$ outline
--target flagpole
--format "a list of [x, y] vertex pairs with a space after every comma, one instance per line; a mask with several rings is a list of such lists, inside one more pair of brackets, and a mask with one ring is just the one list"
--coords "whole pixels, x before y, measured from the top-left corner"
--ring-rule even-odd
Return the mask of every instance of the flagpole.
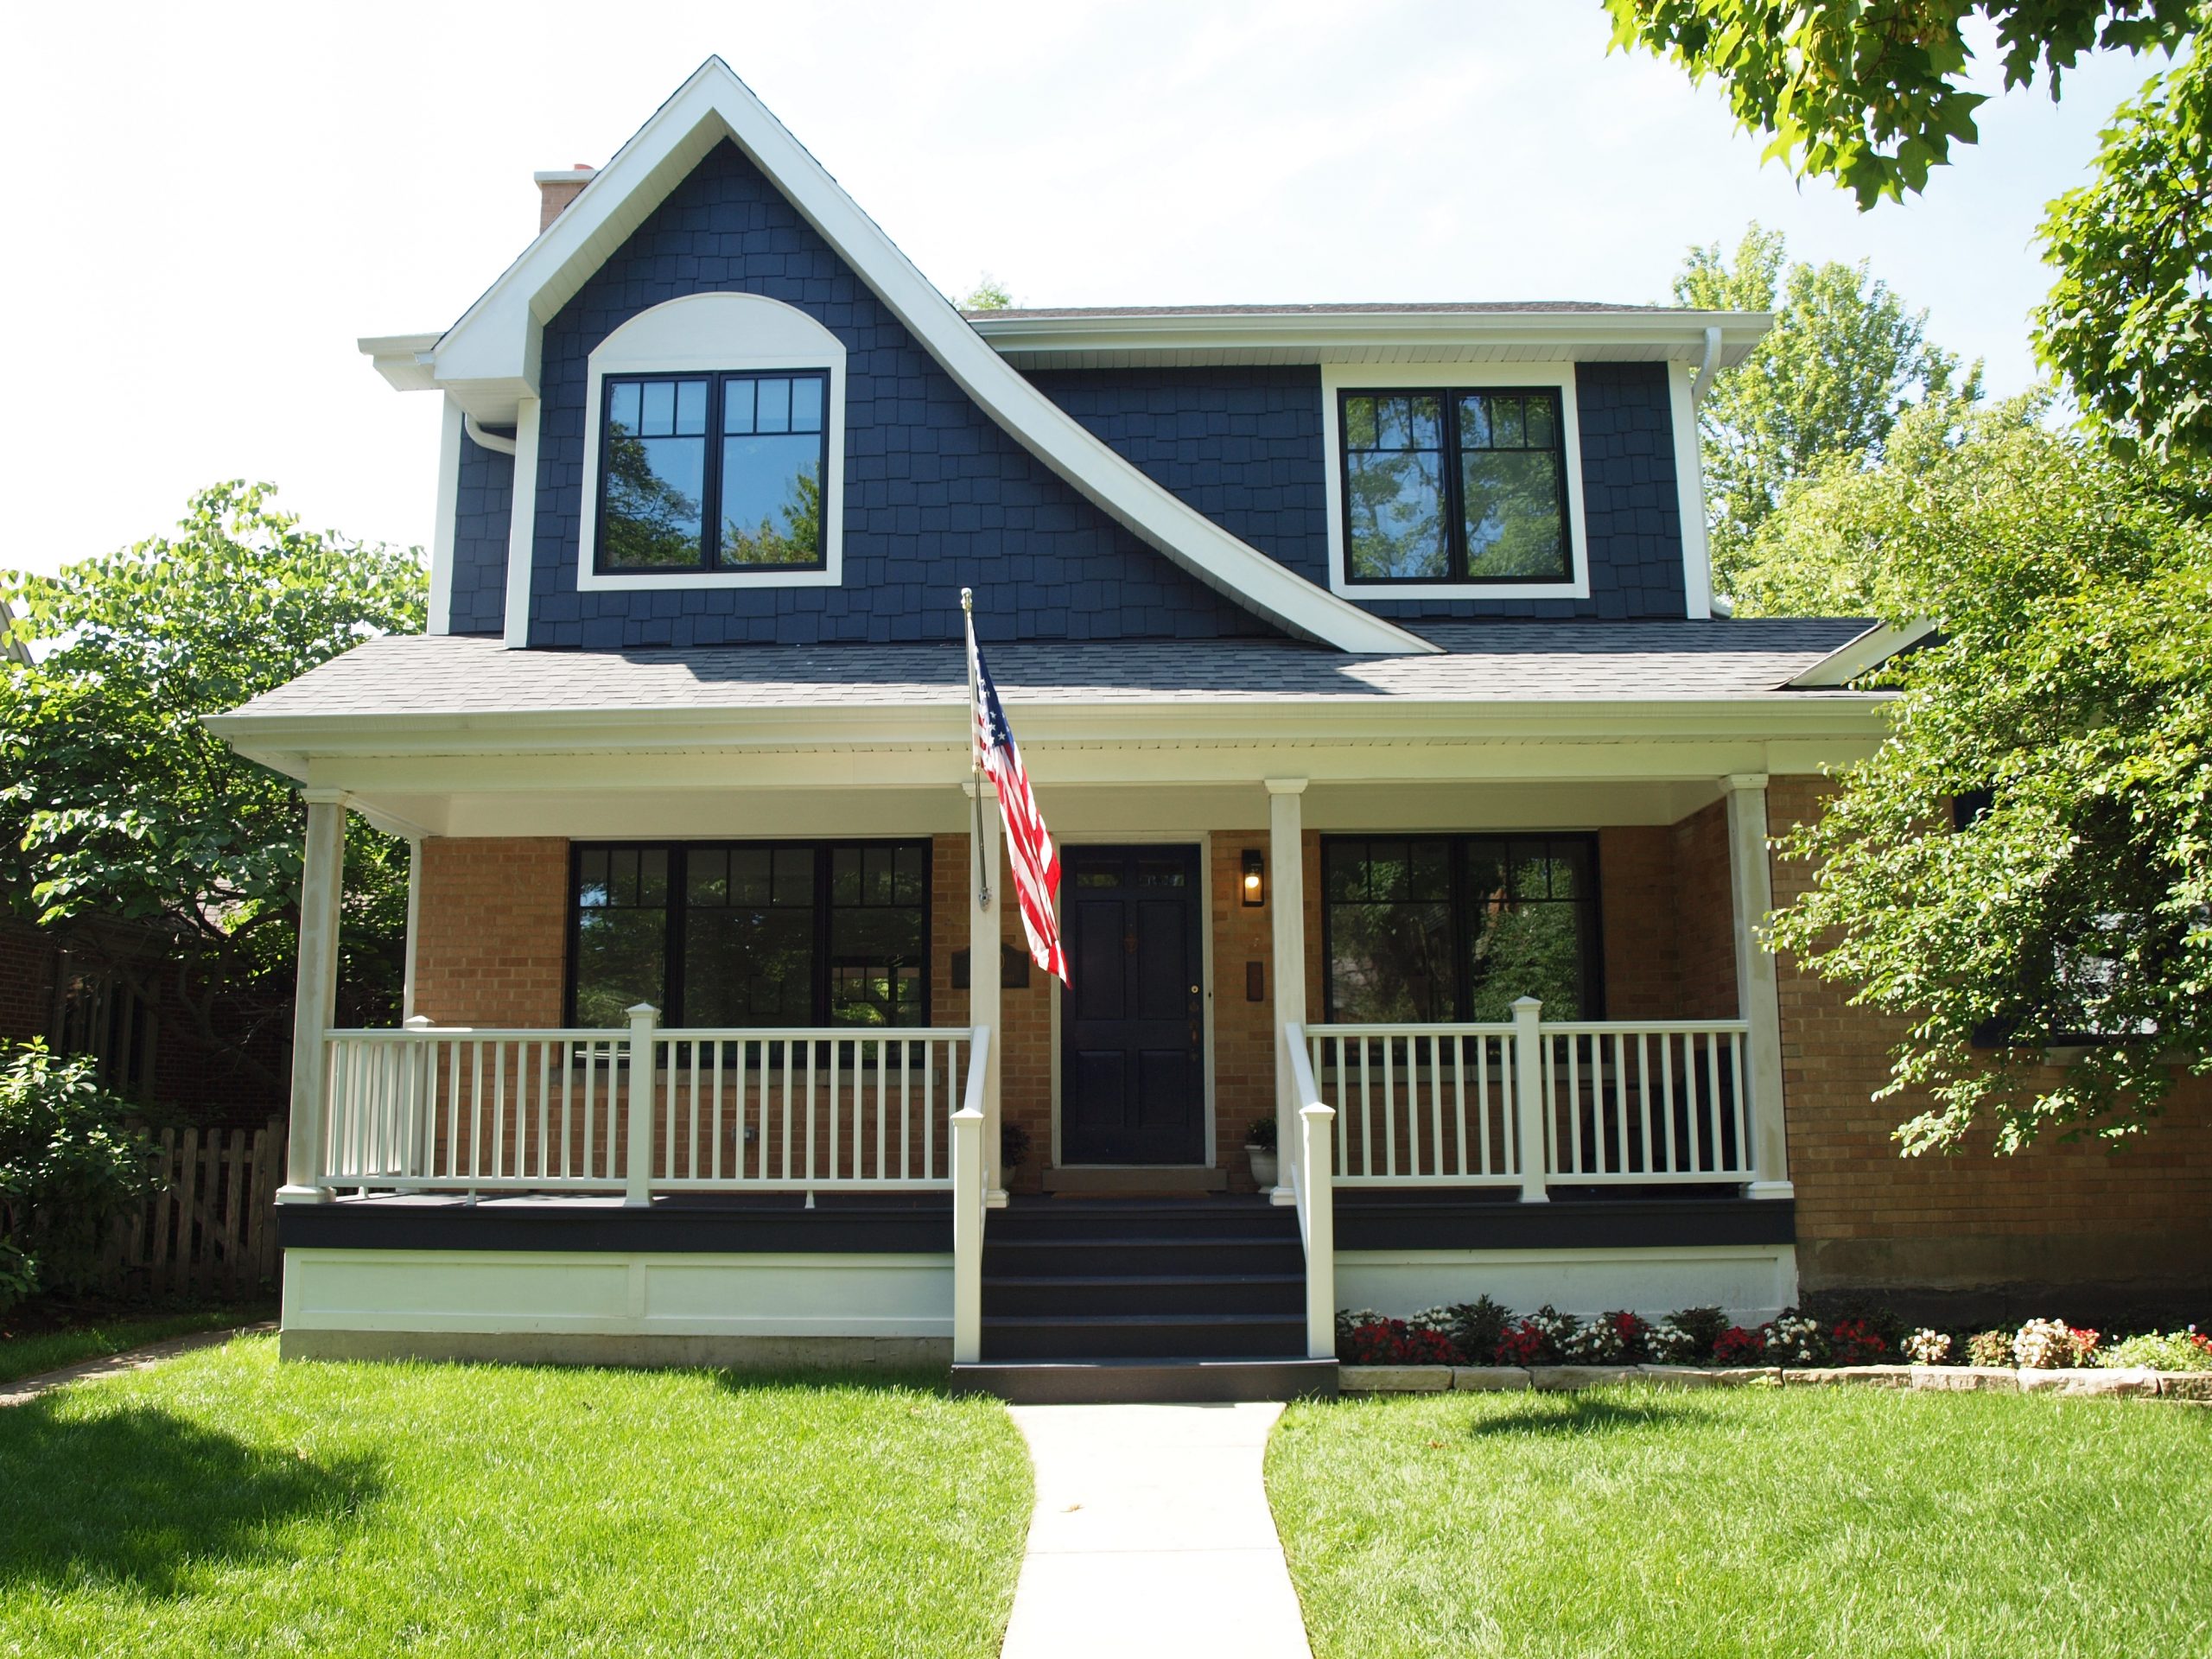
[[976, 651], [972, 613], [972, 589], [963, 587], [960, 593], [965, 629], [967, 667], [970, 715], [968, 740], [971, 762], [972, 792], [975, 806], [975, 833], [973, 836], [977, 880], [977, 900], [979, 908], [988, 911], [993, 899], [984, 863], [983, 809], [983, 776], [976, 736], [981, 722], [978, 682], [976, 671]]

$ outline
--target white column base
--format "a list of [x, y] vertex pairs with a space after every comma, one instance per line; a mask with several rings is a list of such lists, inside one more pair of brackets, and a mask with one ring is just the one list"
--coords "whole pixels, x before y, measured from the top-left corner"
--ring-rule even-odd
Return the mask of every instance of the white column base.
[[1296, 1203], [1295, 1190], [1289, 1185], [1279, 1185], [1268, 1189], [1267, 1195], [1271, 1205], [1278, 1206], [1294, 1206]]
[[1754, 1181], [1746, 1185], [1746, 1197], [1755, 1200], [1787, 1200], [1794, 1198], [1794, 1185], [1784, 1179], [1783, 1181]]
[[1007, 1208], [1009, 1202], [1009, 1195], [1007, 1190], [1001, 1188], [988, 1189], [984, 1197], [984, 1208], [995, 1210]]
[[277, 1204], [327, 1203], [333, 1200], [333, 1189], [322, 1186], [286, 1184], [279, 1187], [274, 1196]]

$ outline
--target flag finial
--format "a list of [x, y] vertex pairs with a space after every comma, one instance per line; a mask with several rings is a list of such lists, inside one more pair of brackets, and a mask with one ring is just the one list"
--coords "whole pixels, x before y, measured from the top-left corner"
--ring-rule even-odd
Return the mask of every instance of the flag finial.
[[964, 587], [960, 590], [961, 603], [964, 613], [972, 615], [973, 596], [971, 588]]

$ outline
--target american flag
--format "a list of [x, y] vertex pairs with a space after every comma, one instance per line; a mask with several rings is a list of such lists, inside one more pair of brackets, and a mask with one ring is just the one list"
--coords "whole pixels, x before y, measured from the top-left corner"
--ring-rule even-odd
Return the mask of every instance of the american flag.
[[1039, 810], [1000, 699], [977, 645], [971, 620], [968, 628], [976, 762], [996, 784], [1006, 833], [1007, 855], [1033, 960], [1044, 970], [1067, 982], [1066, 963], [1054, 908], [1060, 873], [1056, 851]]

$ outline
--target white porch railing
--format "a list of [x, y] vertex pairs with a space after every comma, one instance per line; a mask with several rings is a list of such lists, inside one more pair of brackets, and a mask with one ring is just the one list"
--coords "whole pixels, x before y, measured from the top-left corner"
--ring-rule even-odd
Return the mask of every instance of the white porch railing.
[[962, 1092], [968, 1028], [664, 1029], [641, 1007], [626, 1030], [441, 1028], [421, 1023], [396, 1030], [327, 1031], [321, 1177], [326, 1185], [374, 1191], [617, 1192], [640, 1204], [656, 1192], [931, 1189], [953, 1184], [950, 1119]]
[[1754, 1177], [1753, 1130], [1746, 1064], [1747, 1024], [1744, 1020], [1542, 1022], [1539, 1003], [1523, 998], [1511, 1023], [1318, 1025], [1304, 1028], [1306, 1056], [1319, 1100], [1335, 1104], [1336, 1183], [1345, 1185], [1518, 1185], [1527, 1198], [1541, 1198], [1545, 1185], [1688, 1185], [1746, 1182]]

